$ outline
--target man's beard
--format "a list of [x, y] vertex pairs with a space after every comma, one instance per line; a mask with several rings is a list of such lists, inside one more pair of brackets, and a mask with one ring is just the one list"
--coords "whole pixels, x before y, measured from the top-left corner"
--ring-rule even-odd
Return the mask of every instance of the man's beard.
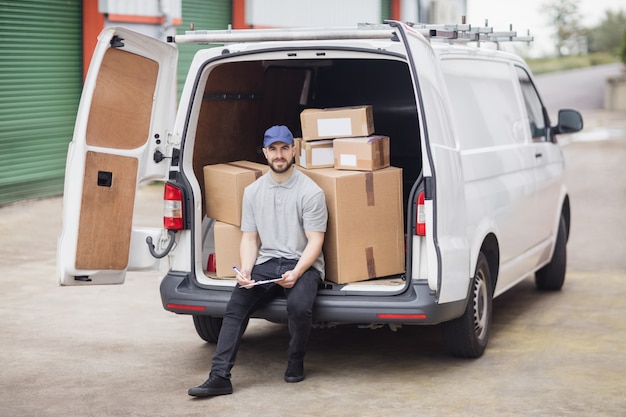
[[269, 164], [270, 169], [274, 172], [278, 174], [281, 174], [289, 170], [294, 163], [295, 162], [295, 158], [291, 158], [291, 160], [287, 160], [287, 159], [282, 158], [279, 160], [283, 161], [284, 160], [286, 162], [284, 167], [282, 168], [278, 168], [274, 165], [277, 159], [272, 160]]

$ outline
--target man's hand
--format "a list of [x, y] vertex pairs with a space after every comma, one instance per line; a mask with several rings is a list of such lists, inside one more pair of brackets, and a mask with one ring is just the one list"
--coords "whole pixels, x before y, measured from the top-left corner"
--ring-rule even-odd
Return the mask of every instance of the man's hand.
[[293, 270], [289, 270], [282, 275], [283, 280], [276, 282], [284, 288], [292, 288], [300, 277], [315, 261], [321, 252], [325, 234], [324, 232], [304, 231], [307, 238], [307, 244], [301, 256]]
[[240, 286], [248, 289], [252, 288], [255, 281], [250, 278], [250, 274], [249, 271], [241, 271], [241, 273], [237, 273], [237, 281]]
[[299, 278], [299, 276], [294, 270], [290, 270], [286, 272], [280, 277], [284, 278], [281, 280], [276, 282], [276, 283], [284, 288], [293, 288], [293, 287]]

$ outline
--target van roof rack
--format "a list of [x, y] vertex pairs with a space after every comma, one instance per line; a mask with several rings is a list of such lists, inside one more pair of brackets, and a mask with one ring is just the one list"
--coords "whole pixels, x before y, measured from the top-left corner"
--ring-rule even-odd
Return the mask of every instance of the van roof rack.
[[534, 40], [534, 37], [530, 35], [530, 31], [527, 31], [527, 35], [523, 36], [518, 36], [517, 32], [513, 31], [512, 24], [509, 27], [509, 31], [499, 32], [494, 32], [493, 27], [488, 26], [488, 21], [486, 18], [484, 27], [470, 25], [465, 23], [465, 17], [463, 17], [463, 24], [441, 25], [422, 24], [412, 25], [416, 28], [429, 31], [429, 37], [431, 38], [448, 40], [450, 42], [484, 42], [500, 43], [503, 42], [530, 42]]
[[[168, 36], [167, 42], [181, 44], [219, 44], [267, 41], [335, 40], [360, 39], [386, 39], [397, 40], [395, 29], [389, 24], [394, 22], [386, 20], [384, 24], [360, 24], [355, 28], [301, 28], [279, 29], [243, 29], [231, 30], [230, 25], [228, 30], [193, 30], [193, 22], [190, 30], [181, 35]], [[465, 16], [460, 24], [423, 24], [405, 23], [428, 39], [437, 39], [446, 40], [451, 43], [460, 42], [492, 42], [497, 43], [518, 41], [529, 42], [533, 40], [533, 36], [518, 36], [510, 24], [509, 31], [501, 32], [494, 32], [485, 19], [485, 27], [473, 26], [465, 23]]]

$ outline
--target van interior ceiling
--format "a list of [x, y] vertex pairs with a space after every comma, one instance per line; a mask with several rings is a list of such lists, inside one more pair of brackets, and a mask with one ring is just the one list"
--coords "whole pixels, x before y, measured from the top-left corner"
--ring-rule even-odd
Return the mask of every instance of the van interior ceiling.
[[421, 170], [421, 150], [416, 107], [410, 74], [406, 62], [393, 59], [325, 59], [309, 61], [252, 61], [221, 64], [213, 68], [207, 79], [198, 119], [193, 161], [193, 169], [203, 191], [204, 187], [202, 170], [205, 165], [241, 160], [265, 163], [261, 150], [263, 131], [274, 124], [286, 124], [297, 138], [301, 136], [300, 113], [304, 108], [324, 108], [363, 105], [372, 105], [376, 134], [390, 136], [390, 164], [403, 170], [404, 207], [407, 207], [408, 195]]

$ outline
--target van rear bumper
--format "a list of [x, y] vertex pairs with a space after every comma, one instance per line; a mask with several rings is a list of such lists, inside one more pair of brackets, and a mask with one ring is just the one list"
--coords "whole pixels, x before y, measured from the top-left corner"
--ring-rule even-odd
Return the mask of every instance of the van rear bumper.
[[[373, 323], [420, 324], [427, 325], [438, 324], [462, 316], [466, 306], [465, 299], [439, 305], [428, 287], [427, 283], [418, 281], [402, 294], [394, 295], [330, 295], [324, 294], [318, 295], [314, 308], [314, 323], [347, 323], [366, 324]], [[189, 272], [169, 271], [162, 281], [160, 288], [162, 302], [164, 309], [178, 314], [203, 315], [218, 317], [223, 316], [232, 291], [232, 287], [222, 287], [204, 288], [197, 286]], [[286, 322], [286, 299], [279, 297], [257, 311], [253, 317], [276, 322]]]

